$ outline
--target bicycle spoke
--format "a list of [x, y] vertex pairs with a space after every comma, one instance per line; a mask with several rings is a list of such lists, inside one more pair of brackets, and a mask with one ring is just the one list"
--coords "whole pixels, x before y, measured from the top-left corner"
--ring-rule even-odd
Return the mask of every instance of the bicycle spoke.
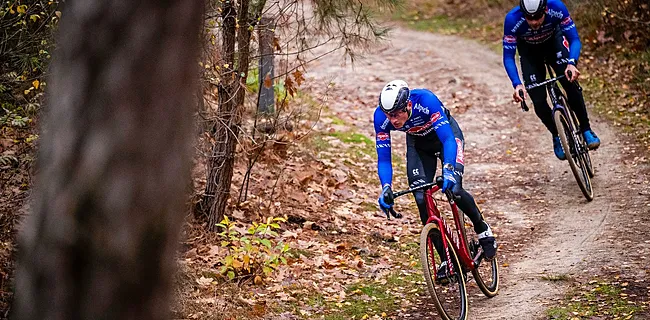
[[[444, 319], [466, 319], [467, 315], [467, 298], [465, 288], [465, 281], [463, 275], [460, 271], [459, 261], [455, 251], [448, 239], [449, 253], [451, 257], [451, 264], [447, 259], [446, 254], [441, 255], [435, 247], [442, 247], [442, 237], [438, 229], [432, 224], [427, 224], [422, 232], [420, 244], [421, 246], [421, 261], [423, 265], [425, 279], [430, 294], [433, 299], [440, 316]], [[446, 272], [439, 272], [444, 276], [438, 277], [439, 269], [443, 262], [452, 266], [454, 272], [451, 274], [450, 269], [446, 267]]]
[[582, 143], [579, 134], [572, 132], [571, 127], [567, 121], [569, 121], [561, 109], [554, 112], [554, 119], [560, 138], [563, 149], [568, 152], [567, 156], [567, 160], [570, 166], [574, 176], [583, 194], [588, 201], [593, 200], [593, 193], [589, 173], [583, 160], [581, 146], [577, 143]]

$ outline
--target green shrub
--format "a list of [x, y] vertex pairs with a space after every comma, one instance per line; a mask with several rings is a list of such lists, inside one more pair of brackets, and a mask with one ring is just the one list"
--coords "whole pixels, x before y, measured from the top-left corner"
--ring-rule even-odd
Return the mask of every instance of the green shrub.
[[221, 272], [231, 280], [237, 277], [258, 276], [262, 275], [269, 277], [279, 266], [287, 263], [285, 255], [290, 248], [288, 244], [284, 244], [275, 240], [278, 235], [276, 231], [280, 228], [278, 222], [285, 222], [285, 218], [271, 217], [267, 218], [266, 223], [259, 223], [253, 222], [251, 226], [244, 231], [238, 230], [235, 222], [230, 220], [225, 216], [221, 223], [216, 224], [224, 230], [219, 234], [221, 241], [221, 246], [228, 250], [228, 255], [223, 258]]

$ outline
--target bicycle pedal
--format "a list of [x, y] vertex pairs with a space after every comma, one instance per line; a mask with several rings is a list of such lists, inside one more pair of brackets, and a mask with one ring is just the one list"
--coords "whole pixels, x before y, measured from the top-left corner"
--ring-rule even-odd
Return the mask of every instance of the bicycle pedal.
[[441, 278], [436, 279], [435, 283], [440, 285], [445, 286], [449, 284], [450, 282], [448, 277], [447, 277], [440, 279]]

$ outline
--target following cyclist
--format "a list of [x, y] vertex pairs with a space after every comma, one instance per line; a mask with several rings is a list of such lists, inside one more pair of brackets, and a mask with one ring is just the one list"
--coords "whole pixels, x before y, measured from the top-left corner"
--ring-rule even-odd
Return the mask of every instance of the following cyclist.
[[[518, 102], [522, 102], [527, 93], [524, 85], [520, 80], [515, 62], [515, 52], [519, 50], [520, 62], [525, 84], [529, 85], [546, 79], [546, 64], [550, 65], [554, 70], [556, 74], [565, 74], [566, 78], [559, 80], [567, 94], [568, 102], [580, 122], [580, 129], [589, 149], [593, 150], [599, 147], [601, 141], [591, 129], [582, 93], [577, 86], [570, 83], [578, 79], [580, 73], [576, 67], [581, 48], [581, 44], [576, 27], [564, 3], [559, 0], [520, 0], [520, 5], [514, 8], [507, 13], [504, 24], [503, 51], [503, 63], [514, 88], [513, 99]], [[565, 160], [566, 156], [562, 148], [551, 110], [547, 102], [545, 86], [533, 89], [529, 93], [537, 115], [552, 135], [555, 155], [561, 160]], [[521, 89], [525, 94], [521, 98], [518, 93]]]
[[[442, 174], [444, 179], [442, 191], [450, 190], [456, 195], [461, 197], [456, 201], [458, 206], [471, 220], [486, 258], [491, 260], [496, 254], [497, 245], [490, 227], [484, 220], [472, 196], [462, 188], [462, 177], [464, 170], [464, 140], [462, 132], [454, 118], [450, 116], [449, 112], [432, 92], [426, 89], [416, 89], [410, 90], [406, 82], [401, 80], [394, 80], [385, 85], [379, 96], [379, 104], [374, 113], [374, 124], [376, 135], [376, 147], [378, 158], [378, 173], [382, 188], [379, 200], [380, 207], [387, 215], [393, 204], [391, 150], [391, 138], [390, 131], [398, 130], [406, 133], [407, 152], [406, 153], [408, 182], [411, 188], [434, 180], [438, 156], [442, 162]], [[422, 224], [427, 223], [428, 215], [423, 189], [413, 192], [419, 211]], [[445, 275], [446, 269], [443, 265], [437, 272]], [[441, 243], [436, 245], [438, 252], [443, 252]]]

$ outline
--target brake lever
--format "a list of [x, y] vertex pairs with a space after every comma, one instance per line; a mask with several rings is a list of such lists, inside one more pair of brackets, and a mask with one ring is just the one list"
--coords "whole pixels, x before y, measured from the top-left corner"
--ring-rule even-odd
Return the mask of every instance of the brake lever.
[[518, 92], [519, 95], [522, 100], [521, 103], [521, 107], [524, 112], [530, 111], [525, 101], [524, 94], [523, 90], [520, 89]]
[[392, 216], [397, 219], [399, 219], [403, 217], [403, 215], [399, 213], [398, 213], [392, 208], [390, 208], [385, 211], [385, 212], [387, 219], [387, 220], [391, 220], [390, 216], [391, 217]]
[[[578, 82], [577, 78], [576, 80], [572, 81], [572, 83], [576, 86], [577, 90], [581, 92], [583, 90], [579, 83]], [[569, 78], [572, 78], [572, 73], [569, 69], [569, 71], [567, 71]]]
[[449, 201], [450, 200], [454, 199], [452, 200], [456, 201], [454, 200], [459, 200], [461, 197], [458, 195], [454, 194], [451, 190], [447, 190], [445, 193]]

